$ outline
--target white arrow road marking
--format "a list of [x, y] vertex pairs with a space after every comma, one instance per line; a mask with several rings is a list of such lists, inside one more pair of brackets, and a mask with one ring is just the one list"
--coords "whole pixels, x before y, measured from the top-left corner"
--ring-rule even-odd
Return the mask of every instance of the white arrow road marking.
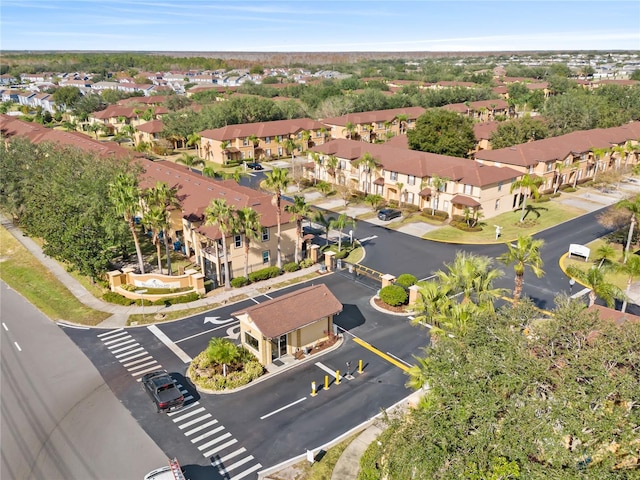
[[216, 316], [212, 317], [205, 317], [204, 320], [204, 324], [208, 323], [207, 322], [218, 325], [224, 324], [230, 322], [235, 320], [232, 318], [225, 319], [223, 320], [219, 320], [220, 317]]
[[359, 240], [360, 243], [366, 242], [375, 239], [379, 237], [377, 235], [374, 235], [360, 239]]
[[232, 340], [237, 340], [240, 336], [240, 327], [241, 326], [238, 325], [230, 327], [226, 330], [227, 335], [223, 338], [228, 338]]

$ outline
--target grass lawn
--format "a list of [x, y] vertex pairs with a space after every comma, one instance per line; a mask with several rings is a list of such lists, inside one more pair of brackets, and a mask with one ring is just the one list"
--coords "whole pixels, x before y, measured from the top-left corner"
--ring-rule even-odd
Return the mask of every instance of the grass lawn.
[[[586, 261], [577, 257], [571, 258], [565, 257], [561, 266], [565, 269], [571, 265], [582, 271], [586, 271], [590, 268], [599, 264], [599, 261]], [[612, 283], [624, 291], [627, 287], [628, 275], [612, 271], [608, 271], [605, 276], [608, 282]], [[603, 239], [598, 239], [586, 245], [591, 249], [591, 258], [596, 257], [595, 253], [600, 246], [607, 244], [607, 242]], [[619, 254], [612, 260], [618, 264], [623, 259], [623, 248], [621, 244], [609, 243], [617, 252]]]
[[541, 203], [532, 203], [532, 209], [527, 212], [524, 223], [520, 224], [521, 210], [508, 212], [492, 218], [486, 222], [481, 222], [483, 230], [479, 232], [466, 232], [450, 226], [446, 226], [427, 233], [422, 238], [432, 240], [455, 243], [467, 243], [471, 244], [484, 243], [496, 243], [494, 224], [502, 227], [500, 243], [514, 241], [521, 235], [532, 235], [546, 229], [584, 214], [584, 210], [551, 201]]
[[0, 271], [0, 278], [12, 288], [20, 293], [46, 315], [53, 320], [65, 320], [75, 323], [87, 325], [96, 325], [111, 315], [111, 314], [94, 310], [84, 305], [47, 269], [20, 244], [5, 228], [0, 228], [0, 260], [2, 264]]

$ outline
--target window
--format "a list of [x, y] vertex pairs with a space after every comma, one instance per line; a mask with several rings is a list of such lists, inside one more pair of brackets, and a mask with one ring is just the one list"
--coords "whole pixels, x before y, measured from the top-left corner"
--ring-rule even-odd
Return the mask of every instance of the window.
[[259, 350], [259, 343], [257, 339], [247, 332], [245, 332], [245, 334], [244, 343], [248, 345], [252, 348], [257, 351]]
[[235, 248], [239, 248], [242, 247], [242, 236], [240, 235], [236, 235], [235, 234], [234, 239]]
[[282, 135], [278, 135], [277, 138], [277, 142], [282, 142], [283, 138]]
[[302, 139], [302, 134], [301, 132], [297, 134], [297, 138], [300, 139]]
[[343, 170], [347, 169], [346, 168], [346, 160], [340, 160], [339, 164], [339, 168]]
[[278, 147], [278, 156], [282, 156], [283, 154], [283, 149], [282, 147]]
[[241, 154], [241, 159], [245, 159], [246, 157], [246, 152], [242, 151]]
[[271, 157], [271, 149], [266, 149], [265, 151], [265, 155], [268, 157]]
[[398, 177], [398, 173], [396, 172], [390, 172], [390, 180], [395, 181], [397, 181]]
[[262, 241], [264, 242], [269, 241], [270, 236], [269, 235], [269, 229], [265, 227], [263, 227], [262, 230]]
[[318, 130], [317, 132], [316, 130], [316, 136], [317, 138], [321, 138], [322, 136], [322, 132]]
[[529, 174], [533, 174], [534, 172], [534, 166], [530, 166], [528, 172]]
[[377, 124], [377, 128], [380, 129], [384, 128], [384, 122], [378, 122]]
[[249, 144], [249, 140], [246, 136], [244, 139], [243, 137], [243, 146], [248, 146]]
[[415, 185], [415, 176], [413, 175], [408, 175], [408, 185]]
[[496, 199], [495, 204], [495, 210], [499, 210], [500, 204], [500, 199]]
[[551, 172], [553, 168], [553, 162], [547, 162], [546, 165], [546, 172]]
[[443, 203], [443, 207], [444, 211], [448, 212], [449, 210], [449, 203], [451, 203], [447, 200], [446, 199]]
[[271, 141], [271, 137], [267, 136], [266, 138], [265, 136], [265, 144], [269, 144]]
[[263, 251], [262, 254], [263, 264], [269, 264], [270, 262], [270, 255], [269, 251]]
[[412, 204], [414, 203], [414, 193], [412, 192], [408, 192], [406, 195], [406, 202]]
[[466, 185], [465, 183], [464, 188], [464, 194], [471, 195], [472, 195], [473, 191], [473, 187], [470, 185]]

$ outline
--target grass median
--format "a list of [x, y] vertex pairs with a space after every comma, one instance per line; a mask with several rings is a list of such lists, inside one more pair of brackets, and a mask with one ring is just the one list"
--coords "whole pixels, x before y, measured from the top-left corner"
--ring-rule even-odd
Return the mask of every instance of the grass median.
[[96, 325], [111, 315], [111, 314], [94, 310], [84, 305], [46, 268], [21, 244], [4, 228], [0, 228], [0, 278], [12, 288], [22, 295], [48, 317], [54, 320], [64, 320], [75, 323], [87, 325]]
[[[585, 214], [584, 210], [557, 202], [549, 201], [550, 202], [532, 203], [523, 222], [519, 222], [523, 211], [517, 210], [499, 215], [481, 223], [483, 227], [482, 231], [476, 232], [466, 232], [451, 226], [445, 226], [426, 233], [422, 238], [436, 241], [465, 244], [502, 243], [515, 240], [522, 235], [529, 236], [551, 227]], [[496, 224], [502, 228], [500, 238], [496, 239]]]

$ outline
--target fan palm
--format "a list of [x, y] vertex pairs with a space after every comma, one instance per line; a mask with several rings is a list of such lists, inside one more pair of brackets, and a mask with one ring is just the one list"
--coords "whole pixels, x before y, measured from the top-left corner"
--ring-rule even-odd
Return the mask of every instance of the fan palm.
[[536, 239], [529, 236], [520, 236], [514, 244], [507, 244], [508, 250], [499, 257], [498, 260], [508, 266], [513, 264], [515, 273], [515, 285], [513, 293], [514, 303], [520, 299], [523, 289], [525, 268], [529, 267], [535, 275], [539, 278], [544, 275], [544, 271], [542, 270], [543, 262], [540, 254], [540, 250], [544, 244], [544, 240]]
[[285, 206], [285, 211], [289, 213], [296, 223], [296, 239], [295, 262], [299, 263], [301, 252], [301, 242], [303, 229], [302, 227], [302, 223], [305, 218], [309, 216], [310, 212], [310, 207], [303, 196], [296, 195], [294, 198], [294, 203]]
[[584, 272], [571, 264], [566, 271], [569, 276], [576, 279], [590, 289], [589, 296], [589, 306], [593, 306], [597, 298], [601, 298], [609, 308], [614, 308], [616, 300], [623, 301], [626, 297], [623, 291], [615, 285], [606, 280], [606, 269], [600, 268], [593, 266]]
[[281, 226], [282, 204], [282, 193], [285, 192], [291, 180], [286, 169], [282, 169], [278, 167], [274, 167], [272, 171], [265, 174], [265, 186], [274, 193], [273, 203], [276, 208], [277, 230], [277, 267], [282, 269], [281, 238]]
[[224, 263], [224, 267], [225, 287], [227, 290], [231, 288], [230, 281], [230, 275], [226, 242], [227, 234], [231, 232], [235, 226], [231, 208], [227, 204], [225, 200], [221, 199], [213, 199], [209, 205], [205, 210], [205, 225], [217, 225], [222, 237], [222, 244]]

